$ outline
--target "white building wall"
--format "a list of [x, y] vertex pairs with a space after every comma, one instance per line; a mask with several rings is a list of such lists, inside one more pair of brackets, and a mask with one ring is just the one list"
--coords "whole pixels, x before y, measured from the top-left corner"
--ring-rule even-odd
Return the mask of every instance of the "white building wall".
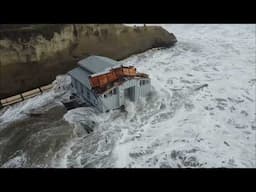
[[116, 95], [108, 95], [107, 97], [101, 96], [100, 98], [102, 101], [104, 111], [114, 109], [119, 107], [119, 101], [118, 94], [114, 94]]
[[96, 107], [99, 111], [104, 112], [108, 110], [110, 110], [118, 108], [125, 104], [124, 95], [124, 90], [131, 87], [135, 87], [135, 91], [134, 96], [135, 102], [141, 97], [142, 97], [146, 96], [151, 90], [151, 86], [150, 81], [149, 79], [147, 84], [141, 85], [140, 80], [134, 79], [132, 79], [123, 83], [123, 84], [116, 88], [116, 94], [109, 95], [109, 93], [106, 98], [104, 95], [98, 96], [94, 95], [94, 93], [86, 87], [79, 82], [72, 78], [73, 91], [72, 92], [76, 93], [80, 98]]
[[145, 84], [147, 85], [140, 86], [139, 92], [140, 96], [140, 97], [144, 97], [149, 94], [149, 93], [151, 90], [151, 84]]

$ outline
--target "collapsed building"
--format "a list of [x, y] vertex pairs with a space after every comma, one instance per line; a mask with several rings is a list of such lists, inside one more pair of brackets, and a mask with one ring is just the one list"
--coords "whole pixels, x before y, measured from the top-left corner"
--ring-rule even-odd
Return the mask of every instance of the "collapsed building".
[[71, 80], [72, 93], [78, 96], [78, 97], [91, 105], [95, 106], [98, 110], [102, 112], [106, 112], [110, 110], [119, 108], [125, 105], [125, 101], [128, 100], [135, 102], [141, 97], [148, 95], [151, 89], [150, 79], [148, 75], [143, 73], [138, 73], [134, 66], [124, 66], [117, 61], [111, 59], [106, 57], [98, 56], [90, 56], [78, 62], [78, 67], [68, 72], [71, 77], [72, 81]]

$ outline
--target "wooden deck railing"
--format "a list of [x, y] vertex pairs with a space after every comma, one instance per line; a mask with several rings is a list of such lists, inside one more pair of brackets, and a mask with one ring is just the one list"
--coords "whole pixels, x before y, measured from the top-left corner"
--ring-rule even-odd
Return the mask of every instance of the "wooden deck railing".
[[36, 96], [42, 94], [42, 93], [50, 90], [53, 86], [54, 85], [50, 84], [45, 86], [44, 86], [25, 92], [24, 92], [20, 94], [6, 98], [0, 100], [0, 108], [2, 108], [6, 106], [12, 105], [14, 104], [25, 100]]

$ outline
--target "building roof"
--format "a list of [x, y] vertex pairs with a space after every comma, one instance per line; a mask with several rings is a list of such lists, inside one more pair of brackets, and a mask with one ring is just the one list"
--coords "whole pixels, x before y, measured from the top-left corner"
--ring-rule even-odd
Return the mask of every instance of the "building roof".
[[104, 71], [108, 68], [110, 68], [120, 64], [116, 61], [106, 57], [98, 56], [90, 56], [86, 58], [79, 61], [78, 64], [78, 65], [92, 74], [96, 73], [100, 73]]
[[75, 79], [85, 86], [89, 89], [91, 89], [91, 87], [88, 76], [92, 73], [90, 73], [80, 67], [77, 67], [72, 70], [67, 73], [72, 76]]

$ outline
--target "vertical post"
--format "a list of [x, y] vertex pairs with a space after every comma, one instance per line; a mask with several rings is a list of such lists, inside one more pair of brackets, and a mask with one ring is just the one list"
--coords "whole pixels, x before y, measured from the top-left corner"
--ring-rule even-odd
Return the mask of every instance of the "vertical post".
[[24, 100], [24, 98], [22, 94], [20, 94], [20, 96], [22, 100], [23, 102]]
[[3, 106], [1, 100], [0, 101], [0, 110]]
[[41, 88], [39, 87], [40, 92], [42, 95], [43, 92]]

